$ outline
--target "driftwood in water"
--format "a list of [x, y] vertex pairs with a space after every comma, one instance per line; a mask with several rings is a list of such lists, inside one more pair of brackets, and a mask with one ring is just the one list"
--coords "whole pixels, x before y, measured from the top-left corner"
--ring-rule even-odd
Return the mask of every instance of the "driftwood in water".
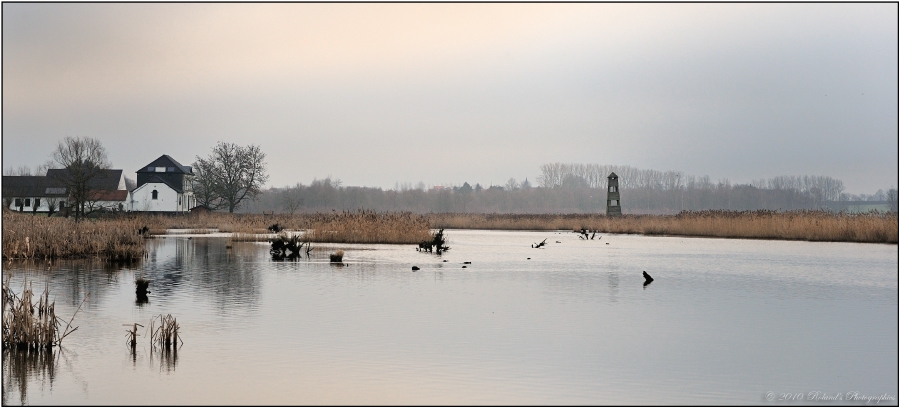
[[654, 279], [645, 271], [643, 271], [643, 276], [645, 279], [644, 286], [646, 286], [653, 282]]
[[[301, 250], [304, 244], [309, 245], [303, 242], [302, 242], [299, 235], [293, 235], [281, 234], [271, 240], [271, 246], [270, 253], [274, 260], [295, 259], [300, 257]], [[309, 247], [307, 250], [307, 256], [309, 253]]]
[[138, 304], [147, 303], [149, 300], [147, 294], [151, 292], [148, 290], [150, 282], [142, 277], [138, 277], [135, 281], [136, 289], [136, 300]]
[[541, 242], [536, 244], [532, 244], [532, 248], [540, 248], [546, 245], [547, 238], [546, 240], [546, 238]]

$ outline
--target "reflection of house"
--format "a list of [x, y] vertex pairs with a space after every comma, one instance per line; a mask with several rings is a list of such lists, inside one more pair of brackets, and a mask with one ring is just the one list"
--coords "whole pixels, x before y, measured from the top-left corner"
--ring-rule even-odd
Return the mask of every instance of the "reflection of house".
[[[67, 188], [60, 180], [64, 180], [68, 175], [68, 171], [64, 169], [49, 169], [46, 176], [3, 176], [3, 198], [8, 201], [8, 208], [18, 211], [33, 212], [48, 212], [52, 206], [54, 212], [59, 211], [69, 202]], [[104, 170], [88, 183], [89, 194], [88, 199], [85, 203], [85, 212], [88, 213], [99, 210], [123, 210], [129, 199], [122, 170]]]
[[197, 205], [193, 194], [192, 185], [193, 172], [190, 166], [183, 166], [168, 155], [163, 155], [137, 171], [137, 187], [131, 191], [131, 210], [146, 212], [171, 212], [182, 213]]

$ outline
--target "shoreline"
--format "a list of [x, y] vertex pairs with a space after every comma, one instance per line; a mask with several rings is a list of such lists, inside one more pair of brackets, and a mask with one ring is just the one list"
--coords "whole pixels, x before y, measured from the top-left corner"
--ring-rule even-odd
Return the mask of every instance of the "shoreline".
[[430, 239], [432, 229], [483, 230], [578, 231], [583, 229], [603, 234], [630, 234], [706, 238], [776, 240], [793, 241], [898, 244], [898, 213], [847, 214], [818, 211], [793, 211], [789, 212], [757, 211], [747, 212], [725, 211], [684, 212], [676, 215], [629, 215], [610, 217], [600, 214], [491, 214], [445, 213], [418, 214], [393, 212], [384, 213], [362, 210], [355, 212], [269, 215], [216, 213], [169, 216], [138, 214], [120, 214], [75, 222], [69, 219], [3, 211], [2, 259], [72, 259], [97, 257], [110, 261], [133, 261], [144, 256], [144, 239], [161, 235], [184, 236], [226, 234], [233, 241], [266, 241], [277, 234], [272, 230], [305, 231], [304, 240], [317, 243], [416, 244]]

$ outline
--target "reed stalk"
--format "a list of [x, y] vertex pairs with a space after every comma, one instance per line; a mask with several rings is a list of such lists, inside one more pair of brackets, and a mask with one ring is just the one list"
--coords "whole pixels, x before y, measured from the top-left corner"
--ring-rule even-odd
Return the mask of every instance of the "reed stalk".
[[34, 301], [34, 294], [31, 283], [26, 283], [20, 296], [13, 293], [9, 286], [9, 278], [3, 282], [2, 295], [2, 314], [3, 318], [2, 327], [2, 342], [4, 348], [29, 349], [48, 349], [60, 344], [63, 339], [78, 328], [71, 328], [71, 324], [81, 306], [81, 304], [64, 329], [60, 331], [61, 320], [55, 315], [55, 302], [50, 302], [48, 286]]
[[163, 350], [168, 350], [176, 348], [180, 345], [176, 343], [182, 340], [178, 334], [179, 326], [176, 319], [170, 314], [164, 315], [158, 315], [153, 318], [150, 323], [151, 345]]

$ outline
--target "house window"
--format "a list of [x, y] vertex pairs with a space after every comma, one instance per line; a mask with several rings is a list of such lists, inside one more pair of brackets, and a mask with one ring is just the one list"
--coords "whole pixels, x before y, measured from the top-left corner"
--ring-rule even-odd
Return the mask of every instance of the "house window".
[[157, 190], [153, 190], [152, 193], [152, 199], [154, 200], [158, 199], [158, 192]]
[[22, 199], [20, 198], [16, 198], [15, 201], [15, 207], [21, 207], [23, 204]]
[[30, 207], [31, 205], [31, 200], [30, 198], [26, 198], [24, 202], [24, 206], [26, 207]]
[[35, 198], [34, 207], [40, 207], [40, 198]]
[[174, 172], [175, 170], [175, 168], [173, 167], [167, 167], [167, 171], [170, 172]]
[[178, 205], [180, 206], [182, 203], [182, 198], [180, 194], [178, 197]]

